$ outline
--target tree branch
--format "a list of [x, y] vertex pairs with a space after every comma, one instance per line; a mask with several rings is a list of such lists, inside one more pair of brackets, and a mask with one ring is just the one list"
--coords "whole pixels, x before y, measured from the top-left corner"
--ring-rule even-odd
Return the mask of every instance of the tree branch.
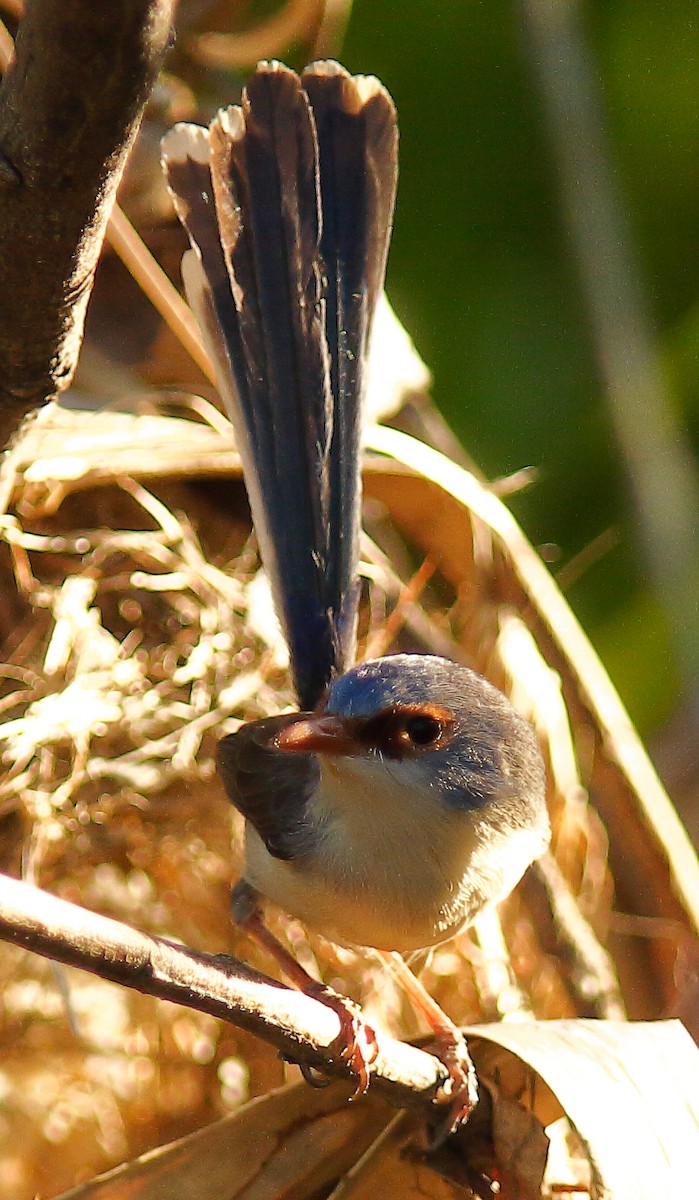
[[0, 85], [0, 447], [5, 445], [23, 417], [69, 385], [77, 361], [87, 303], [107, 221], [121, 173], [171, 35], [175, 0], [112, 0], [107, 5], [86, 0], [28, 0], [17, 38], [15, 56]]
[[[114, 920], [93, 913], [5, 875], [0, 875], [0, 938], [51, 959], [151, 995], [213, 1015], [253, 1033], [278, 1049], [285, 1057], [337, 1077], [350, 1077], [346, 1066], [333, 1052], [333, 1044], [341, 1031], [338, 1016], [330, 1008], [259, 973], [230, 956], [210, 956], [139, 932]], [[379, 1054], [371, 1077], [390, 1101], [402, 1106], [431, 1105], [437, 1089], [447, 1080], [444, 1064], [428, 1053], [384, 1036], [379, 1038]]]

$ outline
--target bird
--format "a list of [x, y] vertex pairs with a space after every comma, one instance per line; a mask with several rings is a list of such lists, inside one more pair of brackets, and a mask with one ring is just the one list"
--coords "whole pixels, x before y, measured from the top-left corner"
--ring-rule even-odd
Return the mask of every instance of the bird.
[[[218, 771], [228, 797], [245, 819], [245, 868], [233, 892], [233, 916], [271, 949], [292, 980], [313, 993], [314, 982], [265, 928], [262, 904], [269, 901], [334, 943], [372, 948], [388, 960], [447, 940], [508, 894], [550, 841], [543, 764], [535, 732], [501, 692], [468, 666], [435, 655], [405, 652], [356, 663], [363, 409], [371, 325], [383, 287], [397, 186], [398, 137], [395, 105], [374, 76], [351, 76], [338, 62], [314, 62], [300, 75], [276, 61], [259, 63], [238, 104], [219, 112], [208, 127], [176, 125], [162, 143], [166, 181], [191, 244], [181, 263], [186, 291], [217, 373], [218, 386], [236, 437], [261, 557], [287, 644], [299, 711], [248, 722], [218, 743]], [[456, 1098], [450, 1128], [471, 1110], [476, 1092], [472, 1066], [451, 1023], [428, 1007], [435, 1029], [445, 1033]], [[376, 1041], [348, 1000], [338, 999], [345, 1056], [365, 1089]], [[331, 990], [316, 981], [315, 994], [332, 1003]]]

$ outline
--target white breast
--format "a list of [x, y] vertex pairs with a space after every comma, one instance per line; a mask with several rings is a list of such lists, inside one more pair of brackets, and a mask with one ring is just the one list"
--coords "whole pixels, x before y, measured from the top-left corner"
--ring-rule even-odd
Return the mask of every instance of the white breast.
[[485, 903], [499, 898], [513, 887], [531, 860], [543, 848], [530, 832], [507, 830], [505, 836], [496, 835], [480, 813], [448, 808], [437, 794], [418, 779], [411, 763], [376, 758], [321, 760], [321, 783], [312, 800], [308, 819], [320, 833], [313, 853], [289, 863], [273, 858], [253, 828], [246, 827], [246, 879], [258, 891], [331, 941], [407, 951], [439, 943], [473, 920]]

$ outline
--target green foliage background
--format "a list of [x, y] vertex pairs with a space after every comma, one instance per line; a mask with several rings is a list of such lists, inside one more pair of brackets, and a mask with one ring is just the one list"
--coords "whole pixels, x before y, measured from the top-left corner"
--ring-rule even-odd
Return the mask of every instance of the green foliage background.
[[[596, 365], [575, 266], [563, 222], [552, 159], [517, 5], [509, 0], [399, 0], [356, 0], [341, 57], [350, 70], [376, 73], [388, 86], [398, 106], [401, 129], [401, 174], [395, 233], [389, 268], [389, 292], [400, 315], [434, 373], [436, 401], [469, 451], [491, 477], [528, 465], [540, 468], [539, 481], [511, 502], [533, 541], [560, 548], [554, 571], [611, 528], [611, 546], [565, 589], [636, 721], [646, 732], [665, 720], [675, 703], [682, 663], [673, 662], [663, 611], [655, 598], [637, 544], [637, 528]], [[654, 324], [697, 448], [699, 440], [699, 24], [694, 0], [598, 0], [583, 7], [589, 46], [602, 89], [615, 166], [622, 186]]]

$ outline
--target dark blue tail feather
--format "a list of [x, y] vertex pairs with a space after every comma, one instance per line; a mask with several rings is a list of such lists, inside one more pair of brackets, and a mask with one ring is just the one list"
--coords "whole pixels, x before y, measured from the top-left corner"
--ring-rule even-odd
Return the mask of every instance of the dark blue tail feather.
[[367, 342], [375, 305], [382, 288], [396, 185], [397, 138], [394, 105], [376, 80], [352, 77], [335, 63], [317, 63], [301, 78], [279, 64], [262, 64], [248, 85], [241, 108], [219, 115], [209, 131], [210, 164], [201, 163], [199, 131], [195, 158], [174, 138], [164, 150], [168, 180], [203, 271], [201, 314], [209, 327], [207, 341], [215, 347], [218, 367], [229, 375], [222, 388], [237, 435], [262, 555], [289, 646], [295, 687], [302, 707], [314, 707], [332, 678], [352, 663], [355, 643], [360, 492], [360, 441]]

